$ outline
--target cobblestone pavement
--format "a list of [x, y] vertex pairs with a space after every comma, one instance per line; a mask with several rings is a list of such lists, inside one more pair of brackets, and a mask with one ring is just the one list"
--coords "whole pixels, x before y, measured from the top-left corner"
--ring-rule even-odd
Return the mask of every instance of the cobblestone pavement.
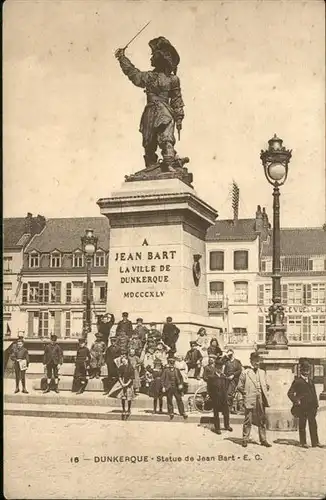
[[[5, 420], [4, 432], [5, 436], [5, 495], [7, 499], [48, 499], [169, 498], [188, 498], [273, 497], [322, 498], [326, 492], [326, 476], [325, 471], [326, 449], [310, 448], [306, 450], [297, 446], [297, 432], [270, 432], [267, 437], [274, 446], [268, 450], [258, 444], [257, 428], [253, 427], [252, 438], [257, 444], [252, 443], [245, 449], [241, 447], [241, 425], [235, 425], [233, 433], [225, 432], [218, 436], [205, 427], [189, 423], [182, 424], [145, 422], [111, 422], [7, 416]], [[324, 411], [318, 416], [320, 437], [325, 437], [326, 416]], [[108, 457], [128, 457], [136, 462], [108, 462]]]

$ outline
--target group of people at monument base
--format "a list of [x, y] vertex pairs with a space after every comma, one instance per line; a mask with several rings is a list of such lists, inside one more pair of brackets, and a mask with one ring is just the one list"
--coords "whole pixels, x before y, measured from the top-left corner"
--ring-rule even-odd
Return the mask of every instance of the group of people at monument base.
[[[192, 371], [195, 379], [202, 379], [207, 385], [207, 390], [213, 409], [214, 432], [221, 434], [219, 413], [223, 414], [224, 430], [231, 431], [230, 420], [234, 395], [237, 390], [243, 396], [244, 414], [242, 446], [246, 447], [249, 441], [252, 424], [257, 426], [261, 445], [270, 447], [266, 437], [266, 409], [269, 405], [268, 396], [269, 389], [266, 379], [265, 371], [260, 368], [260, 358], [257, 352], [250, 354], [250, 365], [244, 369], [239, 361], [235, 358], [232, 348], [223, 353], [216, 338], [209, 339], [205, 328], [198, 330], [197, 339], [190, 342], [190, 347], [185, 356], [177, 355], [177, 346], [180, 330], [173, 322], [172, 317], [168, 317], [161, 333], [153, 322], [148, 329], [144, 324], [142, 318], [138, 318], [134, 329], [126, 311], [117, 325], [115, 336], [109, 336], [114, 322], [113, 314], [100, 318], [96, 338], [89, 349], [84, 338], [79, 339], [79, 345], [76, 353], [74, 378], [72, 390], [78, 394], [84, 393], [89, 378], [100, 378], [102, 366], [106, 364], [107, 372], [105, 396], [120, 397], [122, 406], [122, 419], [130, 417], [132, 401], [140, 390], [153, 399], [153, 411], [163, 413], [163, 397], [167, 398], [167, 408], [170, 419], [174, 418], [173, 398], [175, 398], [180, 416], [187, 420], [183, 397], [187, 390], [188, 378]], [[309, 375], [310, 367], [308, 360], [300, 359], [300, 375], [295, 378], [287, 394], [293, 405], [291, 412], [299, 420], [299, 437], [301, 446], [307, 449], [306, 426], [308, 420], [312, 447], [320, 447], [316, 419], [318, 400], [314, 384]], [[51, 341], [45, 345], [43, 361], [45, 372], [43, 392], [47, 394], [51, 390], [59, 393], [59, 369], [63, 362], [63, 352], [57, 341], [56, 335], [51, 335]], [[15, 394], [19, 392], [21, 383], [23, 393], [28, 394], [26, 387], [26, 373], [29, 363], [29, 354], [24, 344], [24, 339], [20, 336], [11, 349], [10, 357], [14, 364], [16, 384]]]

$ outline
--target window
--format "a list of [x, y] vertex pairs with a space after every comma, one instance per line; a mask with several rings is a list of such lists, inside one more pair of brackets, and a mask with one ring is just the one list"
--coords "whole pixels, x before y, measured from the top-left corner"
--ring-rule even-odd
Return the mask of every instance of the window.
[[217, 300], [223, 300], [224, 294], [224, 282], [216, 281], [214, 281], [209, 283], [209, 288], [210, 296], [214, 297]]
[[266, 260], [262, 260], [261, 263], [261, 270], [262, 272], [266, 272], [267, 268], [267, 264]]
[[53, 303], [60, 303], [61, 301], [61, 282], [50, 282], [50, 302]]
[[326, 316], [324, 315], [312, 315], [311, 319], [311, 323], [312, 341], [315, 342], [321, 341], [325, 342], [326, 340]]
[[84, 320], [84, 316], [82, 311], [72, 311], [71, 314], [71, 336], [74, 337], [80, 337], [82, 333], [83, 329]]
[[266, 284], [259, 284], [258, 287], [258, 304], [261, 305], [270, 305], [272, 301], [272, 285], [273, 284], [270, 283]]
[[65, 316], [65, 335], [66, 337], [70, 337], [71, 333], [71, 313], [70, 311], [66, 311]]
[[324, 375], [324, 369], [323, 365], [318, 364], [314, 364], [313, 367], [314, 374], [312, 375], [315, 377], [323, 377]]
[[239, 281], [234, 283], [234, 302], [237, 303], [247, 303], [248, 301], [248, 282], [244, 281]]
[[213, 251], [209, 253], [210, 257], [210, 270], [216, 270], [223, 271], [224, 269], [224, 252], [222, 251]]
[[49, 303], [49, 283], [39, 283], [39, 295], [38, 297], [39, 303]]
[[29, 267], [31, 268], [35, 268], [39, 267], [39, 254], [35, 252], [34, 252], [29, 255]]
[[95, 255], [94, 263], [94, 267], [104, 267], [105, 265], [105, 253], [103, 252], [97, 252]]
[[39, 283], [37, 282], [35, 283], [29, 283], [29, 288], [28, 301], [33, 303], [34, 302], [38, 302], [39, 287]]
[[295, 342], [302, 341], [302, 326], [303, 322], [302, 320], [302, 316], [296, 315], [292, 315], [288, 316], [288, 326], [287, 330], [288, 336], [288, 340], [291, 341]]
[[49, 333], [49, 312], [47, 311], [39, 311], [38, 331], [38, 335], [41, 337], [48, 337]]
[[3, 260], [3, 269], [4, 273], [11, 273], [12, 271], [12, 257], [4, 257]]
[[232, 329], [232, 333], [228, 335], [228, 343], [233, 344], [242, 344], [247, 342], [248, 338], [247, 329], [243, 327], [235, 327]]
[[11, 302], [12, 300], [12, 283], [3, 283], [3, 301], [7, 303]]
[[51, 254], [50, 261], [50, 267], [57, 268], [61, 267], [61, 254], [58, 252], [54, 252]]
[[289, 284], [288, 285], [288, 294], [287, 301], [288, 299], [288, 304], [302, 304], [304, 296], [303, 295], [303, 285], [300, 283], [291, 283]]
[[247, 270], [248, 268], [248, 251], [244, 251], [240, 250], [242, 251], [234, 251], [234, 270]]
[[106, 301], [107, 292], [107, 288], [106, 284], [102, 286], [100, 286], [100, 302], [105, 303]]
[[308, 269], [309, 271], [313, 271], [314, 267], [314, 263], [313, 259], [309, 259], [308, 262]]
[[311, 286], [311, 303], [314, 304], [325, 304], [326, 302], [326, 284], [324, 283], [312, 283]]
[[71, 303], [72, 299], [72, 283], [67, 283], [66, 286], [66, 303]]
[[55, 333], [55, 312], [53, 311], [49, 311], [49, 329], [48, 334], [51, 335]]
[[82, 281], [77, 281], [72, 283], [73, 287], [72, 285], [71, 302], [74, 303], [80, 303], [80, 305], [83, 301], [83, 293], [84, 285]]
[[82, 253], [83, 252], [75, 252], [73, 256], [73, 267], [83, 267], [84, 265], [84, 257]]

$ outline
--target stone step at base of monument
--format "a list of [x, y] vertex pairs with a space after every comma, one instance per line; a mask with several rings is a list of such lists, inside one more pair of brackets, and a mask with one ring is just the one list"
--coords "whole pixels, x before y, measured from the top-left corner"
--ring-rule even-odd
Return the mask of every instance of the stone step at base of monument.
[[[55, 405], [48, 406], [42, 405], [30, 405], [15, 403], [7, 404], [4, 410], [4, 415], [42, 418], [54, 418], [98, 420], [112, 420], [121, 421], [122, 417], [120, 408], [113, 409], [109, 409], [101, 407], [93, 408], [85, 406], [82, 401], [79, 405], [74, 407]], [[169, 416], [165, 410], [162, 414], [154, 414], [152, 410], [137, 409], [133, 405], [131, 415], [126, 423], [127, 426], [129, 421], [141, 421], [146, 422], [150, 421], [171, 423]], [[186, 424], [190, 423], [199, 425], [203, 425], [211, 428], [213, 424], [212, 414], [201, 414], [196, 412], [188, 413], [188, 419], [184, 420], [182, 416], [175, 414], [172, 423], [181, 423]], [[241, 424], [243, 420], [243, 416], [231, 416], [230, 425]], [[228, 431], [222, 431], [222, 434], [229, 435], [233, 435]]]
[[[98, 379], [94, 378], [89, 380], [85, 392], [104, 392], [104, 386], [103, 377], [102, 377]], [[60, 391], [71, 391], [73, 382], [73, 376], [69, 375], [63, 375], [60, 372], [60, 378], [59, 387]], [[205, 383], [201, 380], [193, 379], [189, 378], [188, 381], [188, 393], [195, 393], [198, 388]], [[32, 388], [35, 390], [41, 390], [41, 378], [45, 376], [43, 374], [38, 378], [33, 377]]]
[[[66, 392], [57, 394], [52, 392], [45, 394], [39, 393], [37, 394], [25, 394], [21, 393], [15, 394], [6, 394], [4, 398], [5, 404], [14, 404], [37, 405], [46, 406], [59, 405], [63, 407], [69, 407], [81, 405], [86, 407], [111, 408], [118, 408], [122, 405], [120, 399], [113, 398], [105, 396], [93, 395], [95, 394], [85, 392], [79, 395], [71, 392], [69, 394]], [[153, 399], [145, 395], [139, 394], [133, 401], [132, 405], [134, 408], [152, 411], [153, 407]], [[186, 394], [183, 398], [186, 411], [189, 410], [188, 398], [192, 398], [193, 394]], [[163, 407], [166, 411], [166, 397], [163, 400]]]

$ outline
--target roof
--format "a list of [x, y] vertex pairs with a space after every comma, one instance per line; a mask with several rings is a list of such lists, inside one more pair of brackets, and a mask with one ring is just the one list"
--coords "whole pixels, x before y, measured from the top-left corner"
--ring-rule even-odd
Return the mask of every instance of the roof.
[[81, 218], [53, 218], [47, 219], [45, 228], [41, 233], [33, 238], [25, 250], [29, 251], [35, 250], [41, 253], [46, 253], [58, 250], [64, 253], [69, 253], [81, 247], [81, 238], [85, 233], [85, 229], [94, 229], [94, 234], [98, 239], [97, 247], [107, 251], [109, 248], [109, 223], [107, 217], [85, 217]]
[[16, 217], [14, 218], [3, 218], [3, 245], [4, 249], [9, 248], [20, 248], [24, 246], [27, 242], [31, 235], [26, 233], [25, 217], [21, 218]]
[[[281, 256], [290, 255], [310, 256], [319, 255], [326, 255], [326, 231], [322, 227], [318, 228], [293, 228], [281, 229]], [[262, 256], [272, 256], [272, 237], [269, 242], [263, 243]]]
[[206, 241], [253, 241], [257, 238], [258, 234], [255, 230], [255, 217], [250, 219], [238, 219], [235, 224], [233, 219], [222, 220], [216, 221], [214, 225], [209, 228], [206, 235]]

